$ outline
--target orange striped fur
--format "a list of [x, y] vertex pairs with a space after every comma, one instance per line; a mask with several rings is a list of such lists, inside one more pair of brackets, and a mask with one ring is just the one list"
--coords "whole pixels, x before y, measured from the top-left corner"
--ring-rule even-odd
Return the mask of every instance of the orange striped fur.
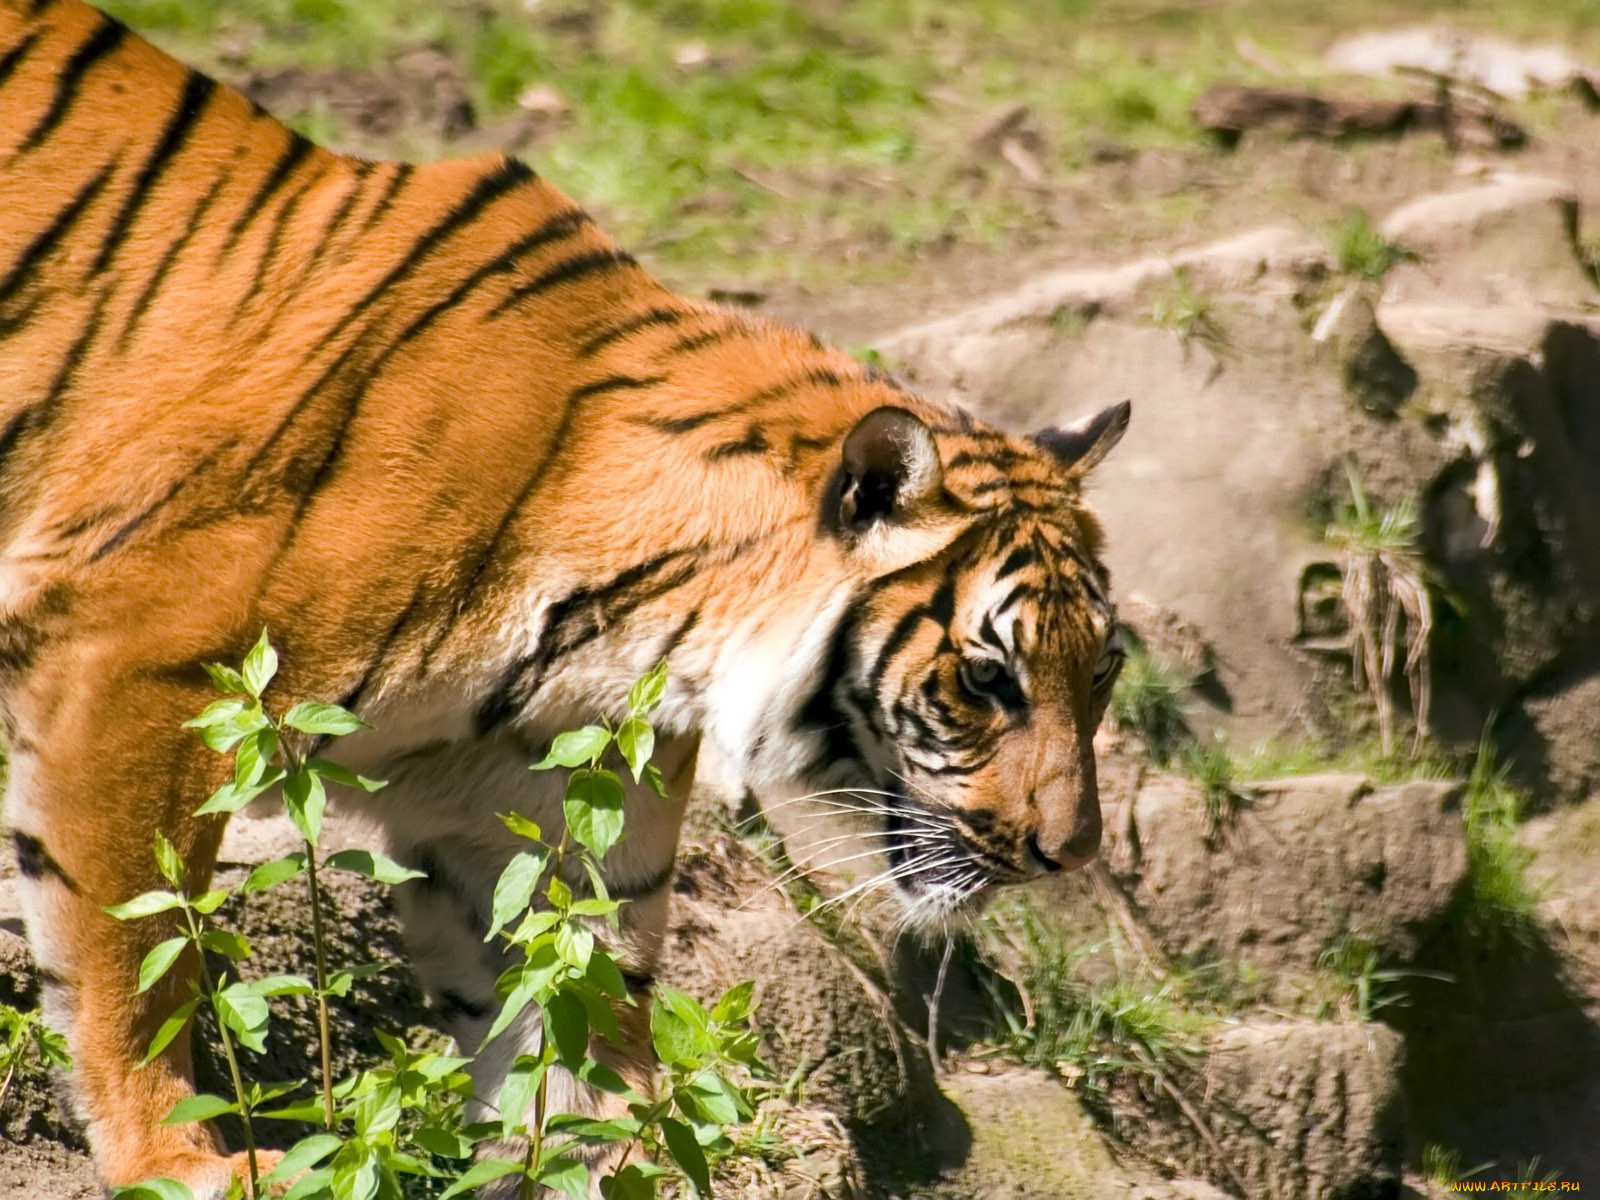
[[[0, 0], [0, 699], [13, 751], [8, 812], [20, 857], [28, 922], [53, 1019], [71, 1038], [75, 1093], [109, 1183], [166, 1175], [218, 1196], [233, 1168], [208, 1130], [159, 1122], [191, 1086], [184, 1038], [147, 1070], [134, 1070], [152, 1033], [189, 986], [179, 978], [135, 1000], [134, 976], [160, 922], [117, 924], [99, 910], [158, 883], [149, 849], [158, 830], [175, 840], [202, 886], [222, 828], [192, 815], [227, 767], [178, 726], [209, 699], [202, 661], [235, 661], [266, 626], [285, 661], [271, 700], [340, 699], [377, 727], [348, 742], [352, 764], [394, 781], [373, 803], [400, 853], [431, 872], [398, 898], [424, 957], [444, 953], [510, 849], [494, 835], [495, 807], [551, 814], [553, 797], [523, 769], [555, 731], [595, 718], [664, 653], [673, 671], [660, 752], [683, 794], [701, 738], [712, 739], [761, 791], [856, 788], [911, 916], [935, 924], [964, 914], [990, 887], [1088, 861], [1100, 836], [1090, 740], [1118, 661], [1098, 525], [1081, 500], [1080, 478], [1122, 434], [1126, 406], [1069, 429], [1016, 439], [920, 397], [805, 334], [667, 292], [551, 184], [501, 156], [415, 166], [361, 161], [312, 146], [238, 94], [183, 67], [79, 0]], [[634, 897], [623, 953], [643, 981], [660, 938], [681, 805], [630, 799], [629, 838], [606, 862], [616, 890]], [[418, 963], [453, 1031], [471, 1033], [494, 962]], [[486, 1100], [498, 1085], [491, 1053], [478, 1082]], [[649, 1068], [642, 1046], [631, 1067], [642, 1086]]]

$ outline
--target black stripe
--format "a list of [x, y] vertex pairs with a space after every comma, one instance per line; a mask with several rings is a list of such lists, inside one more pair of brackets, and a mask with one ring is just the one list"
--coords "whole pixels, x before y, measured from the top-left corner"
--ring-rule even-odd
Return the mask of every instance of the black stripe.
[[714, 409], [684, 417], [674, 418], [666, 418], [648, 414], [630, 414], [627, 419], [630, 423], [646, 426], [673, 435], [681, 435], [718, 419], [722, 414]]
[[70, 389], [79, 369], [98, 338], [104, 314], [111, 292], [107, 290], [101, 293], [77, 338], [69, 348], [45, 398], [17, 415], [0, 436], [0, 463], [12, 452], [20, 440], [43, 429], [53, 417], [55, 407]]
[[46, 848], [40, 839], [24, 832], [18, 831], [12, 835], [20, 873], [26, 878], [37, 881], [47, 877], [53, 877], [74, 894], [80, 889]]
[[190, 72], [177, 106], [135, 179], [112, 223], [91, 268], [91, 274], [98, 274], [106, 269], [127, 235], [150, 191], [181, 148], [215, 92], [216, 84], [205, 76]]
[[296, 132], [288, 131], [288, 139], [272, 168], [262, 180], [234, 223], [217, 256], [218, 263], [230, 254], [245, 231], [261, 212], [274, 193], [283, 186], [294, 172], [315, 150], [314, 144]]
[[919, 605], [908, 610], [901, 615], [876, 656], [870, 675], [870, 687], [876, 692], [888, 670], [892, 657], [905, 647], [918, 627], [931, 616], [929, 608]]
[[733, 337], [745, 331], [746, 327], [730, 323], [724, 326], [686, 335], [676, 340], [661, 351], [661, 357], [670, 357], [691, 352]]
[[38, 31], [33, 31], [0, 57], [0, 85], [4, 84], [15, 71], [37, 42], [40, 35]]
[[[493, 275], [511, 270], [528, 249], [549, 239], [543, 227], [528, 234], [473, 271], [445, 297], [422, 312], [375, 357], [344, 399], [342, 421], [321, 463], [303, 492], [298, 512], [302, 515], [314, 494], [330, 476], [332, 466], [342, 452], [344, 435], [369, 387], [386, 367], [390, 359], [446, 312], [457, 306], [469, 293]], [[245, 473], [251, 474], [312, 400], [362, 344], [359, 338], [299, 399], [250, 460]], [[625, 377], [615, 377], [578, 389], [568, 399], [569, 414], [574, 401], [616, 387], [647, 386], [661, 381], [661, 376], [638, 380]], [[568, 423], [565, 418], [557, 436], [564, 432]]]
[[203, 227], [210, 210], [231, 181], [234, 168], [230, 166], [220, 173], [196, 205], [183, 232], [169, 245], [156, 269], [147, 282], [131, 309], [118, 342], [118, 351], [125, 350], [171, 269], [182, 252]]
[[997, 579], [1004, 578], [1038, 561], [1038, 555], [1031, 546], [1019, 546], [1011, 551], [1001, 565], [997, 573]]
[[697, 625], [701, 614], [698, 605], [690, 611], [684, 619], [668, 636], [658, 654], [658, 659], [668, 659], [671, 654]]
[[631, 334], [658, 325], [676, 325], [691, 314], [682, 310], [656, 307], [630, 317], [592, 336], [580, 346], [577, 352], [579, 357], [590, 357], [606, 347], [627, 337]]
[[480, 706], [476, 716], [476, 730], [482, 737], [521, 712], [537, 691], [546, 668], [557, 659], [578, 650], [623, 621], [645, 603], [688, 582], [696, 572], [697, 551], [681, 549], [667, 552], [628, 568], [600, 586], [580, 588], [549, 606], [535, 652], [518, 657], [505, 671], [495, 689]]
[[991, 620], [991, 614], [986, 613], [981, 623], [979, 633], [981, 638], [991, 646], [1005, 653], [1006, 648]]
[[860, 762], [862, 751], [856, 741], [849, 718], [840, 705], [838, 691], [845, 687], [855, 668], [854, 641], [857, 630], [859, 598], [854, 598], [846, 607], [845, 612], [830, 637], [827, 655], [812, 693], [800, 707], [794, 722], [795, 729], [800, 732], [812, 731], [822, 734], [823, 749], [811, 765], [813, 770], [840, 762]]
[[347, 311], [327, 334], [324, 341], [331, 342], [372, 306], [384, 292], [410, 276], [432, 251], [456, 231], [472, 221], [495, 200], [535, 178], [534, 173], [517, 159], [506, 159], [476, 182], [470, 192], [414, 243], [409, 250], [365, 296]]
[[361, 233], [367, 232], [389, 212], [400, 192], [410, 180], [414, 171], [413, 165], [409, 163], [398, 163], [394, 172], [379, 199], [363, 223]]
[[715, 460], [732, 457], [764, 454], [769, 450], [770, 446], [762, 429], [756, 425], [750, 425], [742, 439], [713, 446], [706, 454], [707, 459]]
[[593, 275], [607, 273], [617, 268], [637, 265], [632, 256], [620, 250], [609, 249], [592, 251], [575, 256], [547, 269], [530, 281], [517, 287], [490, 312], [490, 317], [496, 317], [530, 297], [564, 284], [574, 282]]
[[955, 583], [954, 578], [946, 577], [941, 583], [930, 600], [928, 614], [932, 620], [947, 628], [954, 617]]
[[30, 5], [28, 11], [28, 16], [32, 17], [36, 17], [42, 14], [44, 10], [51, 6], [56, 0], [30, 0]]
[[436, 1012], [443, 1021], [479, 1020], [487, 1016], [492, 1009], [489, 1004], [471, 1000], [454, 989], [446, 989], [441, 995], [441, 1000]]
[[43, 116], [30, 131], [19, 148], [19, 153], [36, 148], [58, 126], [77, 97], [82, 79], [94, 64], [111, 53], [122, 43], [127, 31], [122, 24], [102, 14], [102, 22], [65, 63], [56, 77], [56, 88], [50, 104]]
[[319, 236], [316, 247], [308, 259], [302, 275], [309, 275], [314, 269], [328, 250], [338, 231], [354, 209], [365, 189], [366, 182], [374, 168], [374, 163], [363, 161], [357, 166], [351, 187], [332, 215]]
[[1007, 594], [990, 612], [990, 617], [998, 617], [1024, 596], [1032, 593], [1034, 589], [1028, 583], [1019, 583], [1010, 590]]
[[242, 298], [236, 301], [229, 323], [230, 330], [249, 305], [262, 291], [276, 259], [284, 236], [306, 195], [322, 181], [329, 169], [325, 166], [298, 187], [285, 201], [274, 218], [271, 230], [257, 264], [252, 283]]
[[58, 246], [107, 184], [116, 168], [114, 163], [106, 166], [84, 186], [58, 214], [48, 227], [26, 247], [16, 263], [0, 283], [0, 307], [9, 302], [28, 280], [34, 268]]
[[425, 586], [419, 583], [414, 590], [410, 600], [401, 610], [379, 643], [360, 679], [338, 702], [341, 707], [354, 711], [365, 691], [385, 661], [404, 628], [419, 608], [425, 591]]
[[630, 994], [640, 994], [648, 992], [654, 985], [655, 977], [652, 973], [644, 972], [633, 972], [623, 971], [622, 976], [626, 988]]
[[92, 553], [90, 562], [99, 561], [122, 545], [128, 537], [176, 497], [189, 482], [209, 468], [227, 450], [232, 449], [236, 442], [230, 441], [206, 454], [196, 465], [172, 483], [161, 496], [132, 518], [127, 521]]

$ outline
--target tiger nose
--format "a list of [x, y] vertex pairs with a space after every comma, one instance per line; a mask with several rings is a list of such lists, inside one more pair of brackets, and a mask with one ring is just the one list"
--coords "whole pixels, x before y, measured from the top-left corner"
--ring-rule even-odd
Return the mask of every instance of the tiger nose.
[[1098, 803], [1093, 798], [1080, 806], [1072, 823], [1059, 830], [1052, 829], [1048, 823], [1039, 831], [1028, 838], [1027, 847], [1031, 861], [1043, 871], [1051, 873], [1084, 867], [1096, 857], [1100, 845], [1102, 829]]

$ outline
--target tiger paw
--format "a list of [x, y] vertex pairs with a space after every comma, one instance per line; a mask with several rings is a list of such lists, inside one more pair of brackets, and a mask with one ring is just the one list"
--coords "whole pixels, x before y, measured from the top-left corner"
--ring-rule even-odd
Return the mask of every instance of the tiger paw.
[[[250, 1167], [247, 1153], [240, 1152], [227, 1157], [197, 1152], [158, 1162], [149, 1163], [129, 1175], [144, 1184], [167, 1179], [183, 1184], [196, 1200], [227, 1200], [230, 1195], [250, 1195]], [[282, 1159], [282, 1151], [257, 1150], [257, 1179], [263, 1179]], [[261, 1184], [257, 1194], [262, 1199], [285, 1192], [288, 1186]], [[151, 1189], [150, 1196], [163, 1196], [167, 1194]]]

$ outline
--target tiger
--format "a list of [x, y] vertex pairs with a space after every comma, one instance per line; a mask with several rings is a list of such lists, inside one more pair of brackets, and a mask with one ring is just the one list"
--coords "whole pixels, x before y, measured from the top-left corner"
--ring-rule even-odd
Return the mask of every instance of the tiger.
[[[394, 896], [416, 970], [448, 1033], [473, 1048], [489, 1029], [501, 952], [482, 942], [494, 878], [517, 847], [494, 813], [513, 810], [559, 830], [559, 784], [527, 770], [559, 730], [617, 716], [629, 682], [664, 658], [671, 685], [655, 720], [668, 801], [628, 782], [625, 840], [604, 859], [604, 885], [627, 905], [615, 949], [634, 1003], [624, 1006], [625, 1049], [594, 1051], [643, 1093], [652, 1074], [647, 1017], [685, 803], [703, 743], [764, 798], [842, 791], [859, 799], [890, 893], [925, 926], [967, 919], [998, 888], [1084, 867], [1101, 841], [1093, 737], [1122, 661], [1101, 528], [1084, 483], [1129, 426], [1127, 401], [1027, 437], [1006, 433], [799, 330], [667, 290], [580, 207], [523, 163], [496, 153], [422, 165], [348, 157], [311, 143], [232, 89], [180, 64], [81, 0], [0, 0], [0, 713], [10, 740], [7, 815], [47, 1019], [70, 1040], [74, 1102], [107, 1185], [170, 1177], [215, 1200], [244, 1169], [209, 1126], [162, 1123], [194, 1086], [186, 1035], [140, 1069], [150, 1039], [188, 993], [194, 963], [135, 996], [140, 960], [165, 933], [159, 920], [116, 922], [103, 910], [161, 883], [150, 847], [162, 834], [186, 859], [191, 892], [208, 886], [226, 818], [193, 815], [230, 767], [180, 726], [208, 703], [207, 662], [236, 662], [265, 627], [283, 656], [269, 702], [335, 698], [372, 727], [340, 742], [345, 764], [390, 784], [363, 804], [398, 860], [424, 873]], [[537, 1013], [525, 1013], [472, 1063], [477, 1100], [492, 1106], [510, 1064], [538, 1038]], [[550, 1103], [602, 1115], [617, 1101], [566, 1078]]]

